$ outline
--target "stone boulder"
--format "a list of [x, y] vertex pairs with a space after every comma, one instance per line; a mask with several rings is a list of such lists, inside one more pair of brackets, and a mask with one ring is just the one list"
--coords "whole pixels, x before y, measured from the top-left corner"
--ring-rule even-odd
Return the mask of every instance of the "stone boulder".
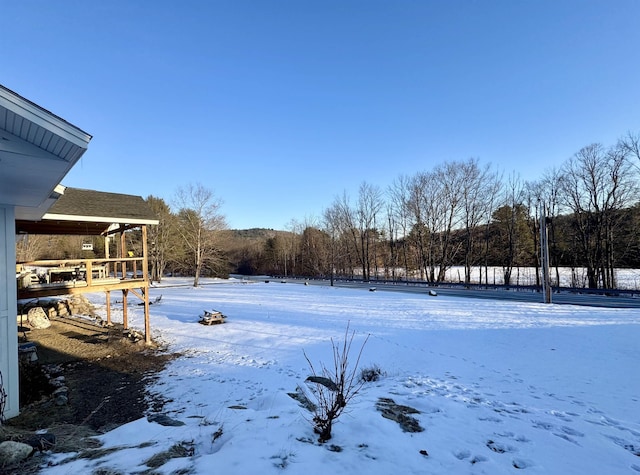
[[29, 309], [27, 316], [27, 320], [30, 326], [34, 329], [44, 329], [50, 327], [51, 323], [47, 314], [42, 307], [37, 307]]
[[30, 445], [15, 441], [5, 441], [0, 443], [0, 468], [3, 467], [13, 465], [26, 459], [32, 455], [35, 449]]

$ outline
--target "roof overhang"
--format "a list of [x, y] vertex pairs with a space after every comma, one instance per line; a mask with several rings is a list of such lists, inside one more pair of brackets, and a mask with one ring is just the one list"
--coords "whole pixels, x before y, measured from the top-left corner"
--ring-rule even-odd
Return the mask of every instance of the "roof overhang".
[[56, 188], [57, 196], [55, 202], [41, 218], [33, 219], [16, 219], [16, 234], [81, 235], [107, 235], [145, 226], [159, 224], [157, 216], [141, 196], [64, 187], [62, 185]]
[[77, 127], [8, 89], [0, 85], [0, 204], [15, 207], [17, 219], [37, 219], [43, 216], [57, 197], [56, 187], [85, 152], [92, 137]]
[[[89, 236], [105, 236], [141, 227], [147, 223], [125, 223], [92, 221], [43, 219], [39, 221], [16, 220], [16, 234], [45, 235], [66, 235]], [[157, 224], [157, 221], [149, 223], [147, 224]]]

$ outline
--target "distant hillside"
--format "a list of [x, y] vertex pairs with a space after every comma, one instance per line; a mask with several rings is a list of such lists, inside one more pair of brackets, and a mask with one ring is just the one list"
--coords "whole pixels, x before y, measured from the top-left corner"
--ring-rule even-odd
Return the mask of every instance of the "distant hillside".
[[275, 237], [277, 234], [283, 232], [271, 229], [261, 228], [253, 228], [249, 229], [236, 229], [230, 230], [232, 237], [236, 238], [251, 239], [266, 239]]

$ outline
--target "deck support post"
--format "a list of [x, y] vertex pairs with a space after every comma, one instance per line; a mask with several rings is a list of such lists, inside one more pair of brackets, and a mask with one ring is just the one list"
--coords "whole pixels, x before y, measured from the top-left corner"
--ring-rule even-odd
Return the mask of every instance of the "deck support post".
[[111, 292], [107, 290], [106, 292], [105, 290], [106, 298], [106, 307], [107, 325], [110, 326], [112, 325], [111, 318], [111, 303], [110, 294]]
[[143, 276], [146, 286], [142, 289], [144, 306], [144, 320], [145, 344], [151, 344], [149, 305], [149, 280], [148, 257], [148, 249], [147, 242], [148, 238], [146, 225], [142, 225], [141, 229], [142, 233], [142, 257], [143, 255], [142, 268]]
[[122, 290], [123, 298], [123, 329], [127, 330], [128, 328], [128, 322], [127, 303], [128, 289], [124, 289]]

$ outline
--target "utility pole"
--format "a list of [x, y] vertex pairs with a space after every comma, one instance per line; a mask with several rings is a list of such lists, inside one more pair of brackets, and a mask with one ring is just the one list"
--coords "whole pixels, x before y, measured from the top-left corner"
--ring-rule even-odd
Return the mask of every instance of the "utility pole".
[[552, 303], [552, 291], [550, 278], [549, 265], [548, 233], [547, 228], [546, 205], [540, 201], [540, 252], [542, 271], [542, 288], [544, 296], [544, 303], [548, 304]]

